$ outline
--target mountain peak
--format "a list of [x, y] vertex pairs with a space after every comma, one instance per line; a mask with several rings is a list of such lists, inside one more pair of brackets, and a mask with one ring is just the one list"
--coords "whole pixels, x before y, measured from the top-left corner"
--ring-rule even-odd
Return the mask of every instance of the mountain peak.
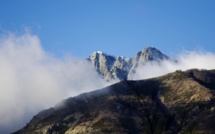
[[160, 52], [157, 48], [153, 47], [147, 47], [143, 49], [142, 52], [150, 52], [159, 51]]
[[91, 54], [103, 54], [107, 55], [107, 54], [101, 51], [96, 51]]
[[170, 58], [154, 47], [147, 47], [140, 51], [132, 58], [127, 58], [123, 56], [120, 56], [116, 57], [105, 53], [100, 51], [96, 51], [92, 53], [90, 57], [88, 58], [88, 62], [89, 60], [94, 68], [95, 66], [96, 71], [106, 80], [116, 79], [123, 80], [128, 78], [130, 72], [135, 72], [136, 67], [140, 65], [143, 65], [144, 63], [154, 61], [159, 62], [163, 60], [169, 60]]
[[96, 51], [91, 54], [92, 55], [101, 54], [105, 54], [101, 51]]
[[107, 53], [100, 51], [94, 51], [91, 55], [91, 57], [94, 56], [98, 55], [103, 56], [108, 56], [115, 57], [115, 56], [107, 54]]
[[148, 48], [144, 48], [141, 53], [141, 57], [142, 56], [144, 60], [149, 61], [154, 61], [152, 60], [156, 61], [165, 60], [169, 60], [170, 58], [166, 55], [164, 54], [156, 48], [154, 47], [146, 47]]
[[96, 53], [102, 54], [104, 52], [100, 51], [96, 51]]

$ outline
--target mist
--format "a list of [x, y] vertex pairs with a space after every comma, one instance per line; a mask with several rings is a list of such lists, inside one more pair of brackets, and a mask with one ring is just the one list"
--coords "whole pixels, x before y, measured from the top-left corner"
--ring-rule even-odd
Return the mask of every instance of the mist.
[[173, 72], [177, 70], [181, 70], [184, 71], [190, 69], [206, 69], [210, 70], [211, 69], [215, 69], [215, 54], [210, 52], [207, 52], [203, 50], [198, 50], [194, 51], [187, 51], [180, 53], [174, 61], [166, 60], [159, 62], [153, 62], [147, 63], [143, 65], [138, 66], [136, 70], [136, 73], [131, 75], [131, 79], [133, 80], [146, 79], [155, 77], [167, 74], [168, 73]]
[[[8, 133], [16, 131], [26, 125], [34, 115], [35, 115], [40, 111], [52, 107], [57, 103], [63, 99], [80, 94], [80, 93], [87, 92], [107, 86], [113, 83], [108, 83], [101, 78], [90, 64], [86, 60], [77, 58], [73, 56], [65, 56], [59, 59], [52, 54], [44, 50], [38, 37], [28, 32], [26, 32], [21, 35], [11, 33], [0, 36], [0, 109], [0, 133]], [[150, 78], [160, 76], [176, 70], [185, 70], [193, 68], [204, 69], [215, 69], [215, 54], [203, 51], [190, 51], [188, 52], [183, 52], [176, 58], [177, 62], [171, 61], [163, 61], [159, 63], [155, 62], [148, 63], [138, 67], [135, 74], [130, 79], [136, 80]]]
[[40, 111], [48, 108], [54, 106], [58, 102], [65, 98], [77, 95], [84, 92], [89, 92], [89, 91], [104, 87], [110, 84], [101, 79], [97, 74], [90, 64], [83, 59], [82, 60], [68, 55], [63, 58], [59, 59], [55, 57], [50, 53], [46, 52], [41, 46], [40, 39], [35, 35], [34, 35], [27, 32], [21, 35], [18, 35], [11, 33], [4, 35], [0, 37], [0, 109], [0, 133], [8, 133], [13, 132], [25, 126], [28, 121], [36, 114]]

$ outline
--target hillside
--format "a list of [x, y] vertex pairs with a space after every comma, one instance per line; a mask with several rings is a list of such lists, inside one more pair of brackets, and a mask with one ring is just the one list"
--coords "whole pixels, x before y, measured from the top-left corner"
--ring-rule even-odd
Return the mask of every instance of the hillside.
[[54, 107], [48, 109], [41, 112], [34, 116], [30, 122], [23, 128], [14, 134], [39, 134], [43, 133], [54, 134], [59, 134], [63, 133], [70, 134], [98, 134], [96, 133], [103, 134], [109, 133], [116, 134], [133, 134], [150, 133], [154, 134], [179, 133], [215, 133], [215, 129], [213, 125], [215, 122], [215, 111], [214, 113], [215, 105], [215, 70], [200, 70], [194, 69], [183, 72], [178, 71], [156, 78], [137, 81], [123, 81], [108, 87], [91, 92], [82, 94], [78, 96], [69, 98], [62, 101]]

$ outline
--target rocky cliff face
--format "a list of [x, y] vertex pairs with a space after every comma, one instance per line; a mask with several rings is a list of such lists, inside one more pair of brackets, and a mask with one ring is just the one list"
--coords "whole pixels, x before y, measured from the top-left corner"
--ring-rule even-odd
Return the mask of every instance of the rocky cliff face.
[[102, 89], [88, 93], [81, 94], [81, 95], [64, 100], [52, 108], [45, 110], [34, 116], [32, 120], [22, 129], [16, 132], [16, 134], [59, 134], [63, 133], [70, 134], [95, 134], [97, 133], [102, 134], [111, 133], [124, 134], [133, 133], [137, 134], [148, 133], [160, 134], [173, 133], [215, 133], [214, 125], [215, 123], [215, 80], [214, 82], [215, 74], [215, 70], [189, 70], [184, 72], [179, 71], [156, 78], [137, 81], [124, 81]]
[[138, 66], [148, 62], [159, 62], [163, 60], [170, 60], [170, 58], [155, 48], [153, 47], [147, 47], [149, 48], [145, 48], [141, 51], [136, 54], [133, 58], [117, 57], [112, 56], [101, 52], [94, 52], [87, 60], [91, 62], [93, 67], [95, 67], [96, 70], [104, 79], [110, 81], [108, 80], [115, 79], [124, 80], [128, 78], [129, 74], [134, 73], [135, 73], [135, 70]]
[[121, 80], [126, 78], [130, 67], [130, 63], [131, 59], [122, 57], [116, 57], [109, 55], [106, 54], [101, 52], [94, 52], [87, 60], [91, 62], [93, 67], [94, 67], [99, 74], [106, 80], [116, 79], [120, 79]]

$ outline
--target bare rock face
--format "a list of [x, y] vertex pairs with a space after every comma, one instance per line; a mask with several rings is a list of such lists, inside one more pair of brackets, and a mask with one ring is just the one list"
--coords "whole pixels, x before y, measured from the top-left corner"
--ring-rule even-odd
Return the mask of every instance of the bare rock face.
[[135, 70], [138, 66], [148, 62], [159, 62], [163, 60], [170, 60], [170, 58], [155, 48], [153, 47], [147, 47], [149, 48], [145, 48], [141, 51], [137, 53], [134, 57], [135, 58], [116, 57], [100, 52], [100, 51], [92, 53], [90, 57], [87, 60], [91, 62], [92, 65], [95, 69], [104, 79], [108, 81], [112, 79], [116, 79], [123, 80], [127, 79], [129, 75], [129, 73], [135, 73]]
[[116, 60], [114, 56], [107, 55], [101, 52], [94, 52], [88, 59], [92, 64], [94, 68], [95, 66], [96, 71], [101, 75], [107, 80], [112, 79], [114, 78], [110, 71], [115, 61]]
[[138, 64], [143, 64], [150, 61], [156, 61], [158, 62], [164, 60], [169, 60], [170, 58], [155, 48], [153, 47], [147, 47], [149, 48], [145, 48], [141, 51], [136, 54], [132, 60], [132, 63], [133, 67], [136, 66], [140, 65]]
[[111, 86], [91, 92], [82, 94], [78, 96], [69, 98], [61, 102], [54, 107], [43, 111], [33, 117], [31, 121], [22, 129], [14, 133], [16, 134], [59, 134], [63, 133], [68, 134], [115, 134], [126, 134], [133, 133], [137, 134], [148, 133], [160, 134], [177, 133], [215, 133], [214, 125], [215, 123], [215, 94], [213, 86], [214, 86], [215, 70], [195, 70], [182, 71], [178, 71], [159, 77], [151, 79], [136, 81], [122, 81]]
[[101, 52], [94, 52], [87, 60], [91, 62], [92, 65], [95, 69], [104, 79], [108, 81], [112, 79], [117, 79], [122, 80], [127, 78], [127, 75], [129, 71], [130, 67], [130, 63], [131, 59], [123, 57], [116, 57], [109, 55], [106, 54]]

